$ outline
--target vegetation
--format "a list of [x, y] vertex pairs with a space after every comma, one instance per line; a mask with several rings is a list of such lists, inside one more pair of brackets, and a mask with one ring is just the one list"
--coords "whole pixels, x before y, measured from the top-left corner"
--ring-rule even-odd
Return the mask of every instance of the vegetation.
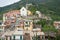
[[[14, 4], [3, 7], [0, 7], [0, 20], [2, 20], [2, 14], [3, 14], [9, 11], [14, 10], [19, 10], [22, 6], [26, 6], [27, 1], [28, 3], [32, 3], [33, 5], [29, 7], [29, 9], [34, 15], [36, 10], [37, 10], [41, 12], [41, 13], [46, 15], [52, 18], [53, 19], [49, 21], [49, 20], [42, 19], [35, 24], [43, 25], [42, 26], [42, 31], [47, 32], [52, 32], [50, 31], [56, 32], [57, 32], [57, 31], [53, 25], [53, 21], [57, 20], [60, 21], [60, 0], [29, 0], [25, 1], [27, 0], [23, 0]], [[60, 40], [60, 35], [58, 33], [56, 36], [56, 40]], [[37, 39], [37, 38], [36, 37], [36, 39]]]
[[41, 29], [45, 32], [57, 32], [57, 29], [54, 28], [56, 27], [44, 25], [45, 26]]
[[[51, 31], [56, 32], [58, 31], [54, 28], [53, 23], [53, 21], [57, 20], [60, 21], [60, 0], [23, 0], [14, 4], [3, 7], [0, 7], [0, 20], [2, 20], [2, 14], [3, 14], [11, 10], [19, 10], [22, 6], [26, 6], [27, 1], [28, 3], [32, 3], [33, 5], [29, 7], [29, 10], [32, 11], [32, 12], [34, 15], [36, 10], [42, 11], [40, 12], [52, 18], [52, 20], [51, 21], [43, 19], [42, 21], [42, 19], [35, 24], [39, 24], [40, 25], [41, 23], [42, 27], [42, 30], [45, 32]], [[56, 37], [57, 40], [60, 40], [60, 39], [59, 39], [60, 35], [57, 35], [57, 39]]]
[[60, 34], [57, 34], [56, 36], [56, 40], [60, 40]]
[[37, 9], [34, 5], [32, 6], [30, 6], [29, 9], [33, 14], [34, 16]]
[[51, 31], [56, 32], [57, 32], [57, 31], [53, 25], [53, 21], [49, 21], [44, 19], [42, 19], [35, 24], [43, 25], [42, 26], [42, 30], [45, 32]]
[[60, 0], [23, 0], [14, 4], [3, 7], [0, 7], [0, 15], [2, 15], [2, 14], [11, 10], [15, 10], [15, 9], [19, 10], [23, 5], [24, 7], [26, 3], [32, 3], [33, 5], [34, 6], [30, 6], [29, 9], [30, 10], [33, 12], [33, 15], [35, 11], [38, 10], [42, 12], [44, 14], [49, 16], [54, 20], [60, 20]]

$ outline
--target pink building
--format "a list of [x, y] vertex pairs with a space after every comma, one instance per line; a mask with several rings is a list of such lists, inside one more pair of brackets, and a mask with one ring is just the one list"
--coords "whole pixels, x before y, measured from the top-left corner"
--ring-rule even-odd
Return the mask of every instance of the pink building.
[[3, 15], [5, 18], [4, 24], [6, 25], [10, 25], [11, 23], [15, 23], [16, 21], [17, 16], [20, 15], [20, 11], [18, 10], [13, 10], [11, 11], [10, 11], [6, 13]]

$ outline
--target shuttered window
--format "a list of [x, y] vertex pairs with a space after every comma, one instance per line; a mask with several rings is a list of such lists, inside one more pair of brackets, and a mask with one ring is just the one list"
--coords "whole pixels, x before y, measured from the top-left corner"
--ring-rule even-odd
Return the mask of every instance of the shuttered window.
[[23, 40], [23, 36], [22, 35], [18, 36], [15, 36], [15, 35], [11, 37], [11, 40]]

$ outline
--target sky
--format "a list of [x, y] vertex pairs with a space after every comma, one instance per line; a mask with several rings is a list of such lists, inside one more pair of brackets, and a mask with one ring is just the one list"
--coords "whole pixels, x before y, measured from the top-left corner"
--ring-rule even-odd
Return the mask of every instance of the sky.
[[14, 3], [19, 1], [21, 0], [0, 0], [0, 7], [3, 7]]

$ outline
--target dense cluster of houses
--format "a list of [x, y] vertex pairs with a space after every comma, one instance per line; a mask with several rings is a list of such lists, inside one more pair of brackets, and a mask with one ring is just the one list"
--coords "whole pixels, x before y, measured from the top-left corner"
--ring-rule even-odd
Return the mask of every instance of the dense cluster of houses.
[[[19, 10], [13, 10], [8, 12], [4, 14], [3, 15], [3, 22], [0, 26], [0, 36], [1, 40], [36, 40], [34, 39], [41, 40], [39, 39], [44, 40], [45, 40], [45, 36], [44, 32], [41, 31], [41, 28], [35, 27], [34, 24], [34, 20], [33, 19], [37, 20], [34, 18], [38, 18], [35, 16], [33, 16], [32, 12], [28, 10], [24, 7], [23, 7]], [[39, 13], [38, 10], [37, 13]], [[41, 17], [41, 15], [38, 16]]]

